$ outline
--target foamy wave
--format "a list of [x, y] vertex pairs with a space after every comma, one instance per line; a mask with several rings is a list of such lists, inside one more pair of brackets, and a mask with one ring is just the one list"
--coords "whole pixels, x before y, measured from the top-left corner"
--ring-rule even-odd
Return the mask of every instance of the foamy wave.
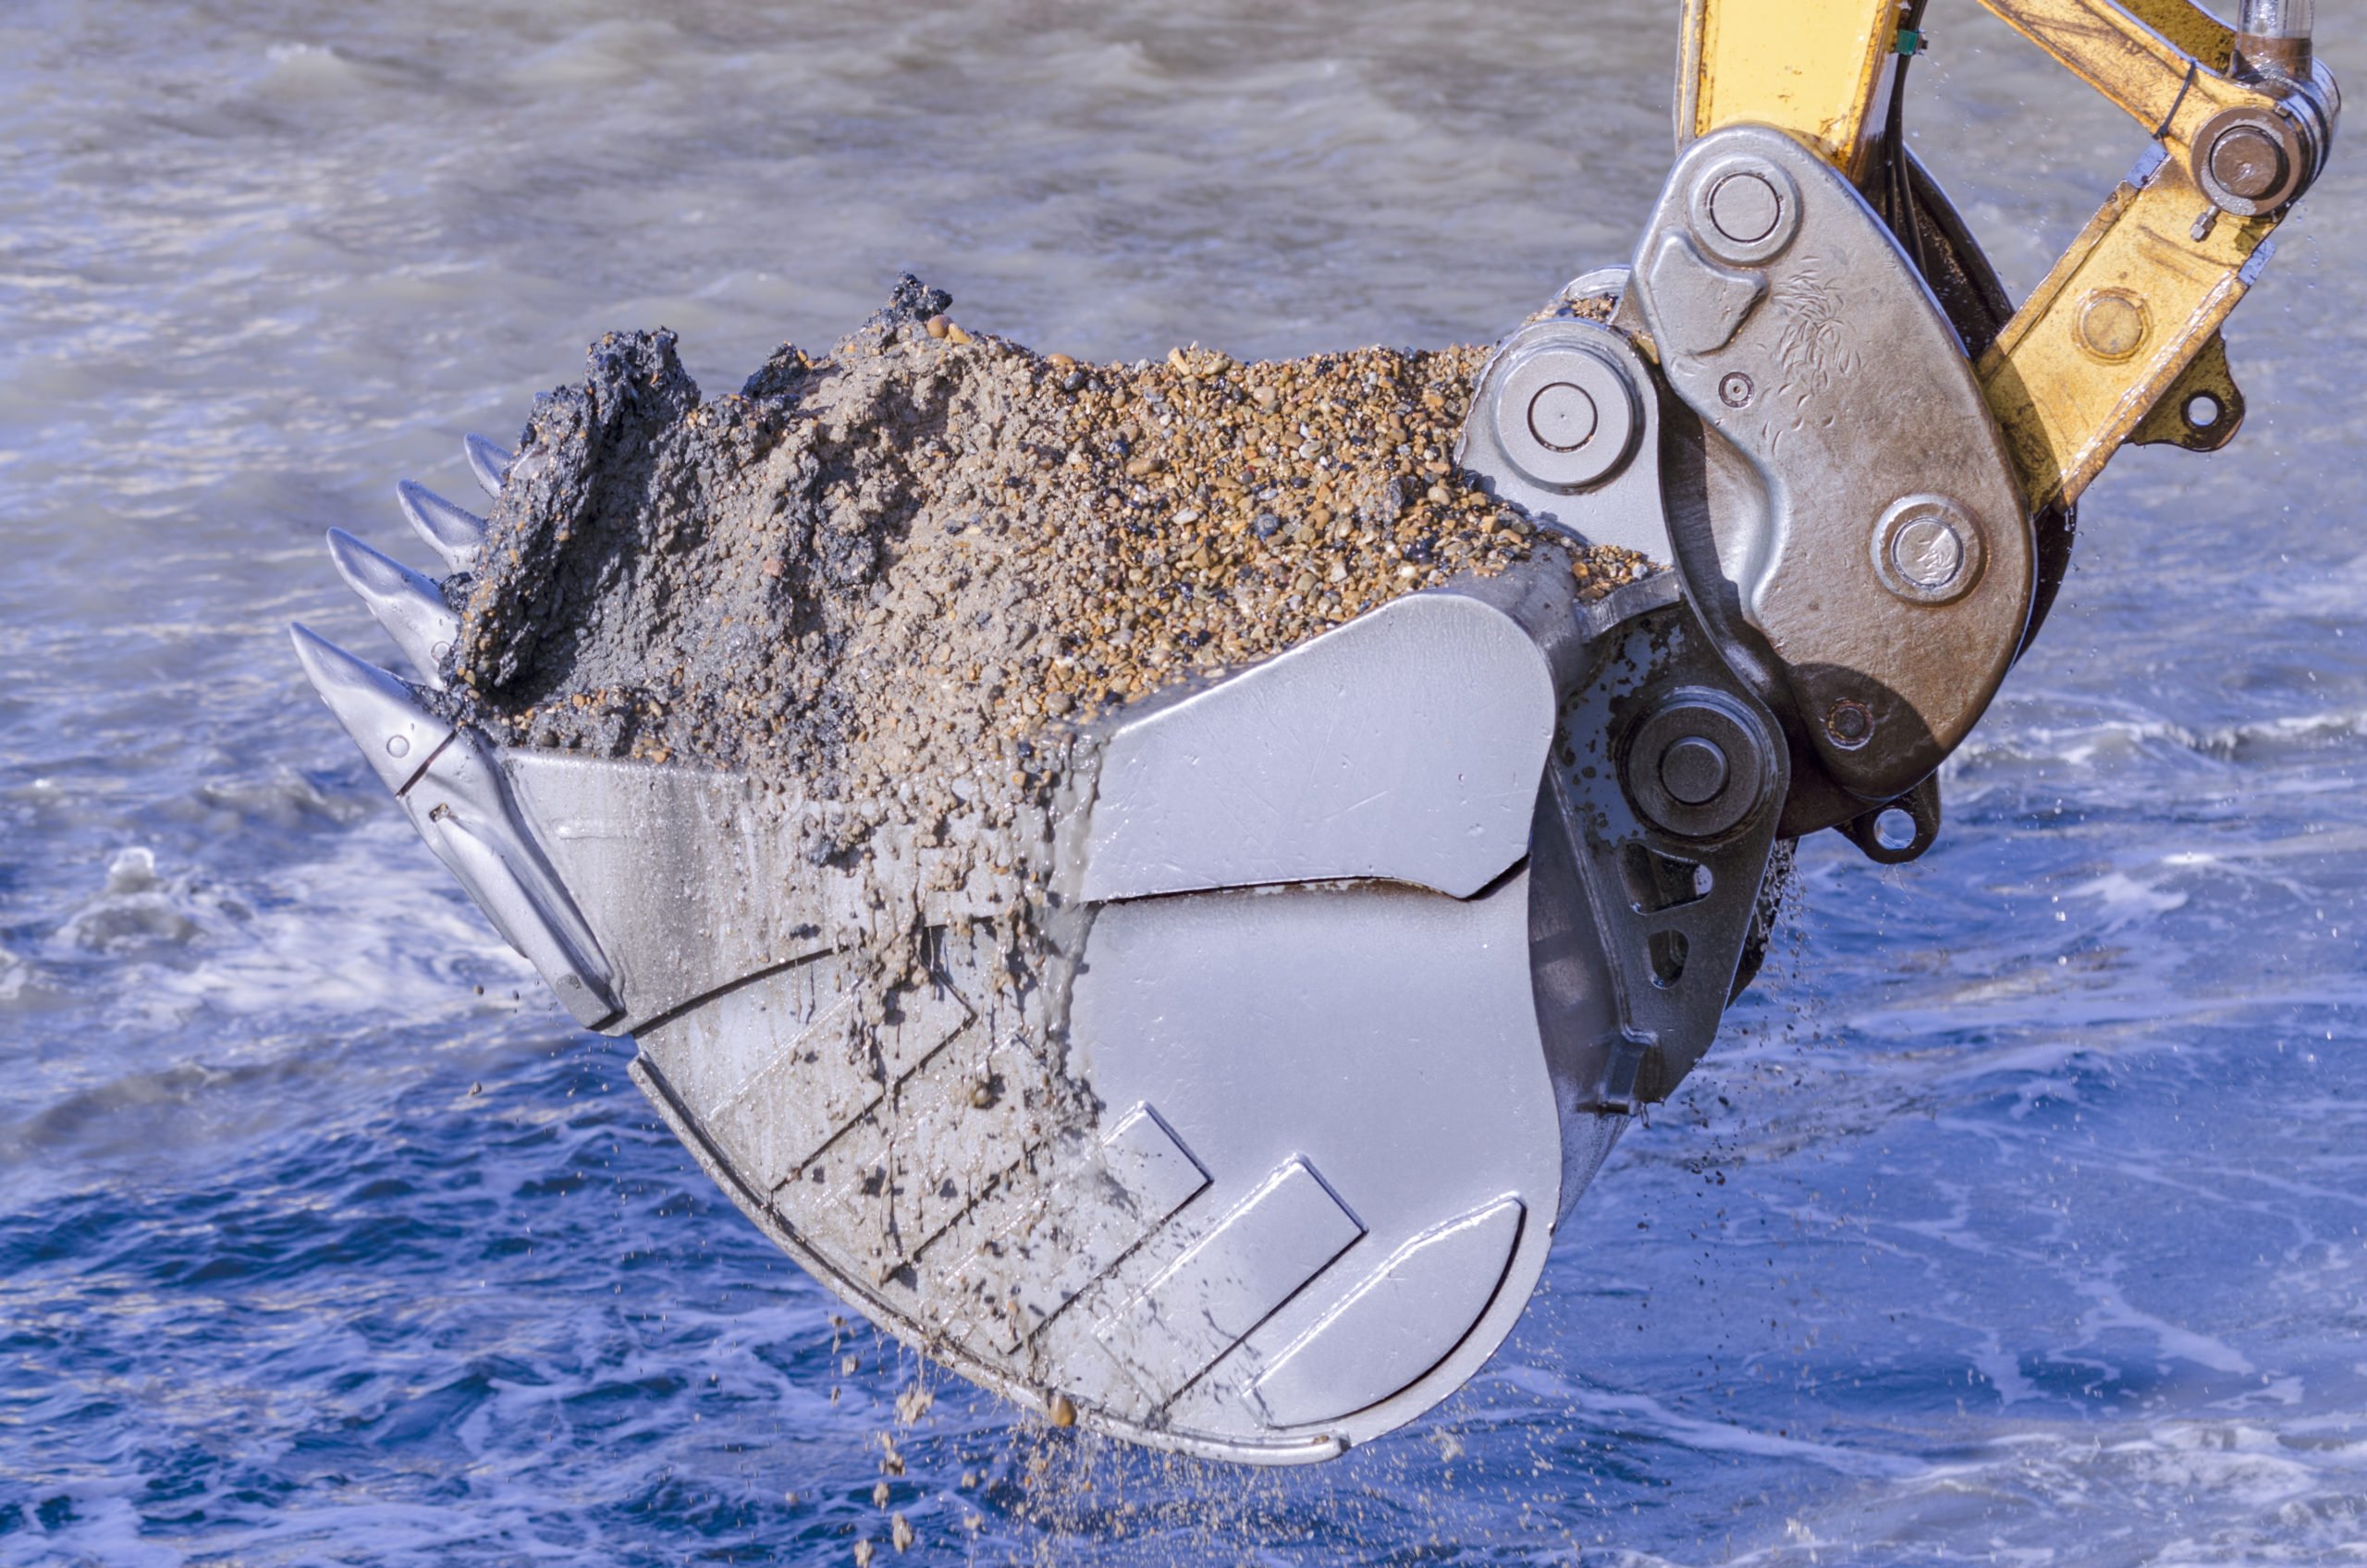
[[2339, 745], [2367, 735], [2367, 706], [2243, 721], [2220, 727], [2198, 728], [2160, 717], [2113, 717], [2069, 725], [2011, 725], [1993, 722], [1967, 740], [1952, 759], [1954, 768], [2054, 763], [2080, 768], [2166, 748], [2222, 762], [2245, 763], [2315, 747]]
[[1608, 1425], [1700, 1452], [1800, 1461], [1840, 1474], [1861, 1476], [1904, 1477], [1920, 1473], [1926, 1467], [1919, 1462], [1895, 1454], [1793, 1438], [1743, 1425], [1681, 1415], [1651, 1396], [1613, 1390], [1574, 1382], [1548, 1370], [1506, 1357], [1482, 1375], [1483, 1381], [1500, 1383]]

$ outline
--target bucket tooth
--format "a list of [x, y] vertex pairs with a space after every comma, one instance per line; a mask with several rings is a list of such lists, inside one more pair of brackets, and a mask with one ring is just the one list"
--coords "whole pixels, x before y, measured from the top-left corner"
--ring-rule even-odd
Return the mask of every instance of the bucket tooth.
[[343, 529], [327, 530], [328, 545], [339, 574], [430, 686], [441, 688], [440, 666], [459, 635], [459, 619], [432, 580], [374, 549]]
[[452, 570], [460, 571], [472, 570], [484, 543], [486, 528], [485, 521], [410, 480], [398, 484], [398, 498], [406, 517], [423, 538], [435, 548]]
[[520, 814], [493, 747], [426, 712], [407, 684], [298, 625], [290, 632], [299, 659], [325, 702], [396, 797], [417, 831], [509, 943], [533, 962], [580, 1024], [592, 1029], [613, 1023], [621, 1012], [617, 977], [596, 937]]
[[464, 452], [473, 476], [488, 496], [497, 498], [514, 459], [514, 454], [483, 435], [472, 434], [464, 436]]
[[424, 710], [410, 687], [391, 674], [327, 642], [300, 623], [289, 628], [296, 654], [320, 696], [388, 789], [400, 797], [454, 732], [452, 725]]
[[622, 1011], [616, 974], [600, 943], [520, 812], [494, 748], [469, 732], [459, 732], [435, 757], [401, 801], [423, 838], [506, 940], [533, 963], [580, 1025], [594, 1030], [615, 1023]]

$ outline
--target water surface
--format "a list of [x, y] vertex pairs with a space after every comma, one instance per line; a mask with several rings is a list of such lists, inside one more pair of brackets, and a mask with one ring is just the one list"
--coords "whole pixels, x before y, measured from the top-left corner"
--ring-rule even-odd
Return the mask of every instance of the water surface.
[[[1947, 836], [1919, 865], [1881, 872], [1829, 836], [1806, 849], [1804, 888], [1773, 964], [1681, 1096], [1627, 1140], [1563, 1237], [1539, 1304], [1485, 1375], [1414, 1430], [1309, 1473], [1245, 1476], [1033, 1430], [857, 1328], [717, 1196], [622, 1077], [625, 1046], [577, 1034], [426, 854], [298, 677], [280, 629], [291, 618], [376, 649], [319, 548], [329, 523], [398, 547], [397, 476], [464, 495], [460, 434], [508, 435], [603, 329], [668, 325], [709, 388], [730, 388], [784, 337], [818, 349], [869, 312], [905, 267], [953, 291], [964, 321], [1075, 355], [1141, 358], [1195, 339], [1246, 355], [1495, 337], [1574, 273], [1624, 255], [1664, 172], [1674, 7], [1578, 4], [875, 5], [18, 0], [0, 20], [0, 1565], [841, 1562], [906, 1516], [917, 1562], [2217, 1564], [2356, 1561], [2367, 1537], [2367, 1073], [2357, 896], [2367, 876], [2367, 617], [2359, 520], [2365, 186], [2338, 160], [2232, 332], [2252, 423], [2227, 454], [2125, 453], [2087, 504], [2078, 569], [2044, 637], [1947, 778]], [[1915, 95], [1918, 142], [2023, 288], [2141, 148], [2141, 134], [1963, 0], [1945, 0]], [[907, 1427], [894, 1401], [921, 1386], [936, 1403]], [[2367, 50], [2322, 44], [2358, 81]]]

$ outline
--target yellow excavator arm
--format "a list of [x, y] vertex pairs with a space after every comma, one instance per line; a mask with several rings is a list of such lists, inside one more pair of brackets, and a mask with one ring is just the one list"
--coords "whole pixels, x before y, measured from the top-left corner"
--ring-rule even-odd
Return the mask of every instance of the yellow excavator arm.
[[[2166, 442], [2210, 451], [2231, 438], [2242, 410], [2218, 331], [2266, 261], [2271, 235], [2324, 164], [2340, 104], [2333, 78], [2311, 56], [2309, 0], [2246, 0], [2241, 27], [2229, 28], [2187, 0], [1982, 0], [1982, 4], [2135, 118], [2156, 143], [1981, 354], [1977, 372], [2034, 510], [2074, 502], [2124, 442]], [[1679, 126], [1687, 139], [1742, 122], [1772, 125], [1804, 140], [1843, 173], [1862, 183], [1883, 156], [1891, 61], [1920, 49], [1920, 0], [1688, 0], [1679, 88]]]

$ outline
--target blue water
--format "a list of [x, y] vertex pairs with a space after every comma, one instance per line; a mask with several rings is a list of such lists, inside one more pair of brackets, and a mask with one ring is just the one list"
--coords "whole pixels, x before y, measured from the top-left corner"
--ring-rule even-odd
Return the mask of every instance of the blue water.
[[[0, 1565], [851, 1562], [865, 1540], [887, 1562], [2233, 1564], [2367, 1561], [2367, 1070], [2359, 891], [2367, 881], [2367, 560], [2359, 524], [2367, 184], [2338, 162], [2231, 333], [2252, 420], [2227, 454], [2125, 453], [2087, 504], [2078, 569], [2045, 635], [1947, 778], [1948, 830], [1923, 863], [1883, 872], [1820, 839], [1769, 972], [1682, 1094], [1627, 1138], [1562, 1238], [1541, 1296], [1502, 1355], [1430, 1420], [1327, 1467], [1285, 1475], [1220, 1471], [1032, 1427], [871, 1335], [722, 1204], [622, 1077], [625, 1046], [576, 1034], [423, 851], [296, 675], [279, 628], [296, 617], [374, 648], [317, 545], [331, 522], [392, 540], [395, 477], [464, 494], [458, 434], [508, 431], [602, 328], [668, 324], [708, 384], [730, 386], [784, 336], [818, 346], [863, 316], [906, 265], [956, 292], [965, 319], [1071, 353], [1133, 358], [1196, 338], [1246, 354], [1491, 337], [1576, 271], [1620, 256], [1664, 168], [1673, 18], [1607, 3], [1307, 5], [823, 6], [17, 0], [0, 37]], [[1935, 8], [1915, 108], [1921, 148], [2025, 288], [2139, 149], [2140, 135], [1962, 1]], [[2359, 81], [2367, 48], [2321, 40]]]

